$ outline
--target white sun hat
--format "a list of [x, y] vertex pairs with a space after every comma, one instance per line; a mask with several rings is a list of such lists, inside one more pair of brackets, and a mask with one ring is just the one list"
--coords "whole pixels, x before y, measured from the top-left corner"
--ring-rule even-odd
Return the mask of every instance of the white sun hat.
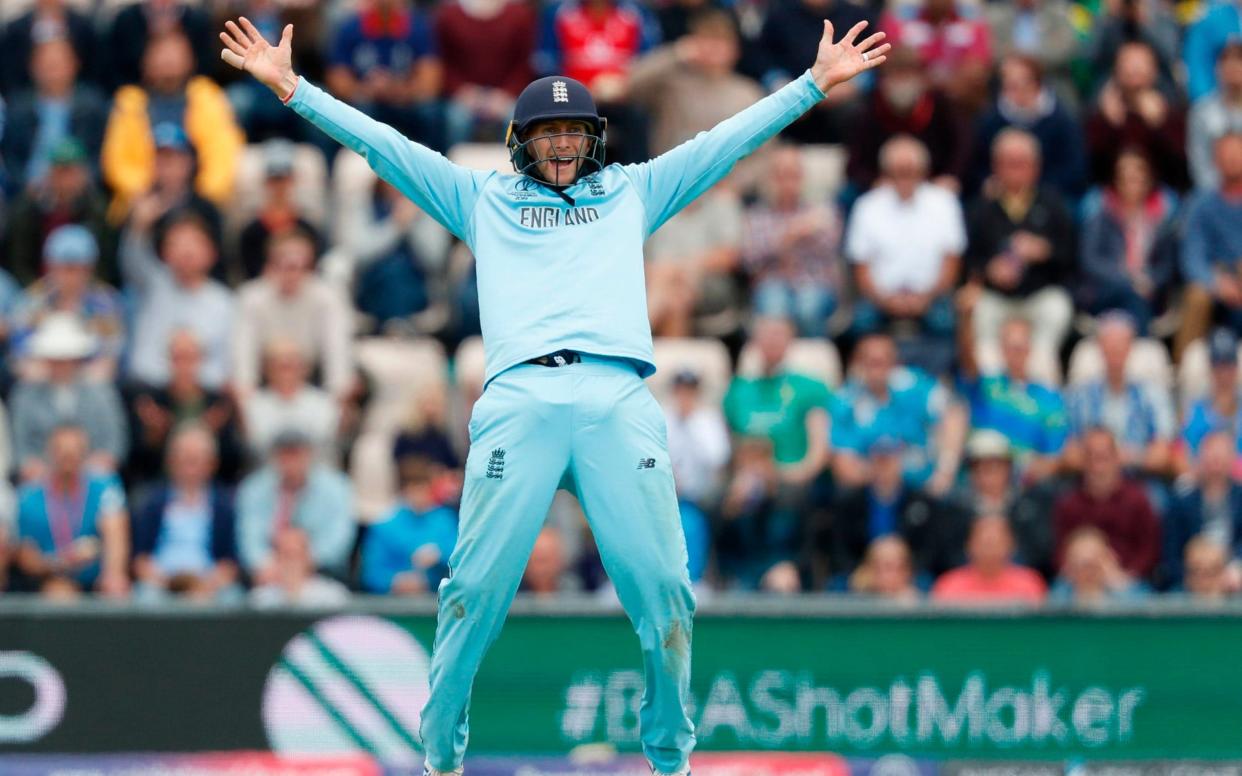
[[40, 324], [31, 338], [29, 346], [29, 354], [35, 358], [51, 360], [79, 360], [88, 358], [95, 354], [98, 345], [96, 337], [85, 327], [77, 316], [71, 313], [58, 312], [47, 315]]

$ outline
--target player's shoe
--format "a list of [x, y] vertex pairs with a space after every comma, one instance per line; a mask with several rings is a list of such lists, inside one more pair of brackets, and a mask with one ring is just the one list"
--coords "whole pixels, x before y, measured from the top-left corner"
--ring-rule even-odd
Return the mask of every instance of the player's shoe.
[[423, 776], [462, 776], [463, 772], [461, 768], [451, 771], [441, 771], [433, 768], [429, 765], [425, 765], [424, 768]]

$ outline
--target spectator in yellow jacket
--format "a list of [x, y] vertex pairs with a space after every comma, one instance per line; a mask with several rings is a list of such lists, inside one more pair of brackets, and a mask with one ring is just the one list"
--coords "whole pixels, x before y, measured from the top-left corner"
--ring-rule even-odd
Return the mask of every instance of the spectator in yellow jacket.
[[163, 122], [173, 122], [183, 127], [197, 156], [195, 187], [200, 195], [218, 205], [224, 204], [232, 194], [236, 166], [245, 141], [224, 91], [207, 77], [193, 76], [194, 58], [191, 46], [182, 33], [173, 32], [152, 39], [143, 55], [143, 84], [122, 86], [116, 93], [102, 148], [102, 169], [105, 180], [115, 194], [110, 214], [117, 223], [126, 217], [134, 199], [152, 186], [155, 174], [155, 146], [152, 127]]

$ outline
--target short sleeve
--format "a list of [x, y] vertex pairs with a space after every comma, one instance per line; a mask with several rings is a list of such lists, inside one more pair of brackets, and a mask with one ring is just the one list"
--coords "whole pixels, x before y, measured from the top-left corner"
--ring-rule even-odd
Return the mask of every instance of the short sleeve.
[[852, 263], [868, 263], [876, 248], [874, 241], [871, 234], [870, 215], [871, 208], [869, 202], [860, 202], [856, 206], [847, 228], [845, 248], [847, 256]]
[[967, 236], [963, 212], [961, 206], [953, 195], [945, 191], [944, 195], [945, 209], [945, 216], [943, 220], [945, 245], [946, 252], [960, 255], [964, 253], [967, 246]]

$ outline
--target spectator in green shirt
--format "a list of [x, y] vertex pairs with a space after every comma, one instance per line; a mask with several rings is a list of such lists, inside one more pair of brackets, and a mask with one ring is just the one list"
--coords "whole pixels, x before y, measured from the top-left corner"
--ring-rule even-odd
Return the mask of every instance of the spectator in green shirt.
[[829, 388], [819, 380], [789, 371], [783, 363], [794, 334], [793, 324], [787, 319], [778, 317], [757, 318], [750, 336], [761, 357], [762, 373], [756, 377], [734, 377], [724, 400], [725, 415], [731, 431], [737, 435], [765, 437], [771, 441], [781, 485], [803, 493], [824, 468], [829, 456], [829, 407], [833, 399]]

